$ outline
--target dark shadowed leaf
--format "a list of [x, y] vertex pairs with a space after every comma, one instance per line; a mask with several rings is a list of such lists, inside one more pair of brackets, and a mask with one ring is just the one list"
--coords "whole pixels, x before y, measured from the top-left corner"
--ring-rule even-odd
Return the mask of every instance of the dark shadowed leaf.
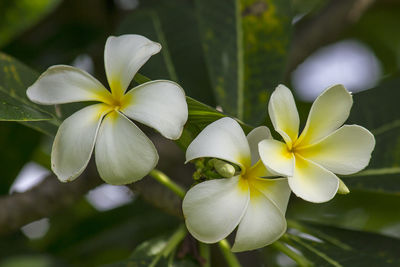
[[357, 231], [353, 231], [337, 228], [305, 223], [295, 223], [291, 229], [289, 229], [282, 239], [283, 243], [298, 250], [294, 252], [300, 254], [315, 266], [333, 266], [337, 267], [346, 266], [398, 266], [400, 263], [400, 256], [398, 252], [400, 245], [400, 240], [380, 235]]
[[288, 207], [287, 217], [291, 219], [301, 220], [353, 230], [364, 231], [379, 233], [390, 236], [400, 238], [400, 213], [396, 211], [396, 207], [400, 207], [400, 197], [394, 194], [390, 194], [353, 190], [347, 195], [338, 195], [332, 200], [326, 203], [319, 204], [307, 202], [297, 198], [292, 200]]
[[348, 122], [361, 125], [370, 130], [374, 135], [376, 139], [376, 146], [369, 165], [366, 170], [354, 175], [344, 178], [345, 183], [354, 188], [366, 190], [381, 191], [396, 193], [400, 193], [400, 118], [400, 111], [397, 100], [400, 98], [400, 79], [396, 78], [385, 82], [375, 88], [359, 93], [354, 96], [354, 105]]
[[[168, 71], [170, 79], [178, 82], [184, 89], [187, 95], [207, 104], [215, 106], [215, 102], [207, 71], [203, 51], [201, 45], [196, 16], [194, 16], [194, 7], [192, 1], [178, 0], [149, 0], [142, 3], [139, 8], [127, 16], [122, 22], [119, 28], [119, 33], [140, 33], [148, 37], [161, 43], [163, 47], [160, 55], [155, 56], [158, 60], [152, 59], [142, 67], [141, 73], [145, 74], [157, 79], [161, 77], [159, 73], [164, 73]], [[164, 65], [153, 63], [161, 60], [162, 57]]]

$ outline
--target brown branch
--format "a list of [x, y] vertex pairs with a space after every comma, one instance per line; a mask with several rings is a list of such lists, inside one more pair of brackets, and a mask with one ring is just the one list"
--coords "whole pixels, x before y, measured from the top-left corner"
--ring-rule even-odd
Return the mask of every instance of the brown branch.
[[337, 40], [344, 31], [350, 26], [357, 22], [362, 15], [376, 0], [331, 0], [320, 12], [310, 18], [306, 18], [298, 23], [295, 28], [287, 69], [287, 73], [292, 71], [310, 55], [319, 48]]
[[89, 190], [102, 183], [101, 180], [96, 176], [89, 176], [88, 173], [92, 171], [87, 171], [78, 179], [70, 183], [61, 183], [54, 175], [50, 175], [47, 177], [39, 184], [33, 188], [23, 193], [15, 193], [11, 195], [0, 198], [0, 234], [5, 234], [17, 230], [22, 226], [26, 224], [44, 217], [50, 216], [63, 208], [72, 204], [78, 200]]
[[[103, 183], [99, 177], [96, 169], [95, 164], [91, 163], [84, 173], [80, 177], [74, 181], [69, 183], [61, 183], [53, 174], [46, 177], [42, 182], [31, 189], [23, 193], [15, 193], [8, 196], [4, 196], [0, 198], [0, 234], [6, 234], [17, 230], [26, 224], [44, 217], [49, 217], [80, 200], [88, 191]], [[145, 201], [169, 214], [176, 216], [181, 217], [181, 199], [168, 189], [150, 177], [145, 177], [141, 181], [128, 185], [133, 191], [141, 195]], [[176, 181], [186, 185], [192, 181], [191, 176], [192, 170], [191, 166], [183, 166], [184, 159], [182, 151], [173, 142], [160, 138], [152, 138], [159, 150], [160, 161], [157, 167], [174, 177]]]

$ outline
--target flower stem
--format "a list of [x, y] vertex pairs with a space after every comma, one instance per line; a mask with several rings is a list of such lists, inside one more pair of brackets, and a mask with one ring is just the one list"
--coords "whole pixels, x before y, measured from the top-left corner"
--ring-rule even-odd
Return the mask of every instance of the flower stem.
[[199, 243], [199, 251], [200, 255], [204, 260], [204, 265], [203, 263], [202, 267], [211, 267], [210, 256], [210, 246], [207, 244], [200, 242]]
[[148, 174], [151, 176], [156, 180], [168, 188], [181, 198], [182, 198], [185, 196], [186, 192], [181, 186], [177, 184], [168, 177], [167, 175], [160, 171], [155, 169], [154, 169]]
[[226, 260], [229, 266], [230, 267], [242, 267], [236, 256], [231, 250], [231, 249], [230, 245], [226, 239], [222, 239], [218, 244], [222, 253]]
[[281, 252], [285, 254], [293, 260], [300, 266], [312, 266], [312, 263], [303, 256], [297, 253], [288, 247], [282, 242], [278, 241], [275, 242], [271, 244], [271, 248], [272, 247]]

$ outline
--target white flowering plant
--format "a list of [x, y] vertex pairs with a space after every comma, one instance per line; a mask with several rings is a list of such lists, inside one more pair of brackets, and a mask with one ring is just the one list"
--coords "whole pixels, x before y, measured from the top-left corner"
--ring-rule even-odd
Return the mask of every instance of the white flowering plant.
[[[28, 1], [19, 7], [43, 16], [50, 11], [50, 17], [13, 41], [2, 38], [2, 29], [0, 25], [0, 47], [6, 48], [0, 54], [0, 132], [2, 178], [0, 182], [0, 233], [5, 237], [1, 241], [0, 266], [149, 266], [153, 267], [194, 266], [352, 266], [399, 265], [400, 183], [398, 80], [395, 75], [386, 74], [386, 79], [359, 88], [346, 80], [348, 70], [343, 70], [339, 80], [331, 80], [326, 72], [326, 62], [313, 69], [323, 81], [314, 93], [303, 86], [312, 71], [304, 72], [303, 68], [321, 52], [313, 53], [325, 42], [320, 35], [318, 46], [310, 41], [306, 29], [316, 27], [323, 32], [332, 26], [312, 20], [323, 16], [330, 8], [295, 9], [295, 17], [289, 7], [297, 2], [272, 0], [250, 1], [182, 1], [178, 0], [142, 1], [137, 6], [131, 1], [99, 1], [93, 4], [71, 0], [57, 6], [56, 1], [34, 5]], [[335, 10], [356, 8], [342, 3], [331, 3]], [[4, 4], [4, 10], [13, 14], [13, 5]], [[102, 8], [109, 15], [96, 18]], [[320, 14], [315, 17], [304, 16], [305, 12]]]

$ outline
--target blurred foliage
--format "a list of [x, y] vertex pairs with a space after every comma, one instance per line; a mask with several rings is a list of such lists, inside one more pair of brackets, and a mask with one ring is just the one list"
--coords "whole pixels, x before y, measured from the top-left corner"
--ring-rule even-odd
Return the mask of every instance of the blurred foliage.
[[399, 17], [400, 15], [400, 1], [377, 1], [374, 7], [368, 10], [360, 20], [346, 35], [345, 37], [356, 38], [362, 41], [370, 47], [378, 57], [382, 66], [386, 76], [397, 75], [400, 69], [400, 37], [397, 31], [400, 25]]
[[[54, 64], [71, 64], [82, 53], [93, 61], [95, 77], [105, 82], [103, 55], [104, 45], [107, 35], [131, 33], [142, 34], [162, 44], [163, 51], [149, 60], [135, 77], [135, 83], [142, 83], [150, 79], [170, 79], [180, 83], [188, 94], [189, 118], [178, 144], [184, 149], [206, 125], [226, 115], [238, 117], [245, 132], [265, 121], [269, 95], [277, 84], [282, 82], [292, 33], [292, 17], [299, 19], [302, 15], [317, 13], [325, 6], [326, 0], [259, 1], [247, 0], [200, 1], [194, 0], [153, 0], [139, 1], [139, 6], [129, 11], [121, 5], [124, 1], [88, 0], [38, 1], [0, 1], [0, 46], [4, 52], [0, 54], [0, 121], [0, 137], [2, 177], [0, 184], [0, 192], [6, 196], [14, 179], [21, 169], [37, 152], [43, 133], [53, 137], [60, 122], [85, 103], [57, 106], [40, 106], [29, 102], [25, 94], [26, 88], [33, 83], [41, 71]], [[398, 76], [400, 64], [400, 41], [397, 31], [399, 22], [400, 6], [398, 1], [379, 1], [361, 17], [360, 21], [343, 33], [340, 38], [356, 38], [372, 48], [384, 68], [385, 77], [377, 87], [354, 95], [354, 104], [349, 121], [370, 129], [375, 135], [377, 143], [369, 168], [355, 175], [342, 177], [352, 194], [337, 197], [328, 203], [314, 204], [292, 197], [288, 210], [289, 230], [277, 244], [258, 251], [260, 259], [254, 257], [255, 253], [240, 253], [239, 257], [245, 266], [280, 266], [282, 262], [279, 257], [282, 250], [299, 262], [310, 263], [316, 266], [400, 266], [398, 250], [400, 246], [400, 215], [397, 211], [400, 204], [400, 111], [398, 107], [400, 80]], [[31, 241], [21, 233], [15, 233], [0, 239], [0, 266], [98, 266], [106, 263], [115, 266], [144, 266], [160, 256], [156, 266], [200, 266], [196, 246], [189, 249], [183, 243], [173, 248], [168, 257], [161, 256], [181, 222], [148, 205], [138, 197], [132, 203], [104, 212], [97, 211], [85, 199], [51, 217], [49, 230], [44, 237]], [[301, 118], [305, 118], [310, 105], [298, 102]], [[221, 266], [220, 256], [212, 249], [213, 260]], [[223, 108], [223, 113], [215, 109], [216, 104]], [[20, 124], [9, 123], [8, 120], [19, 121]]]
[[1, 47], [8, 43], [19, 34], [36, 23], [42, 18], [50, 12], [53, 11], [60, 2], [60, 0], [20, 0], [16, 1], [10, 0], [4, 0], [0, 2], [0, 47]]

